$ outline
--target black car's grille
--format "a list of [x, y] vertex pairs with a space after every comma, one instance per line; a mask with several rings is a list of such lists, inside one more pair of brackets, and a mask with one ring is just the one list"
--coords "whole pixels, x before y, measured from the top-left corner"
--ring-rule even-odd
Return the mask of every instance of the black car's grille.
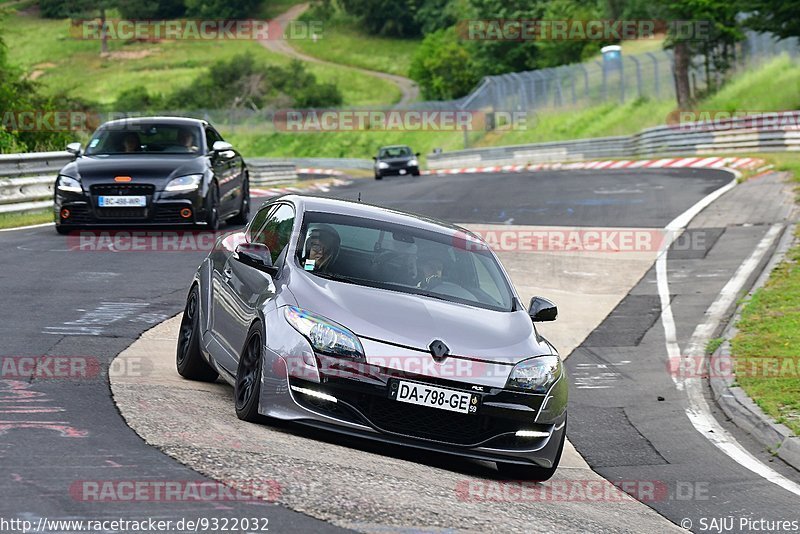
[[376, 396], [364, 396], [359, 404], [358, 408], [375, 426], [386, 431], [426, 439], [462, 445], [470, 445], [477, 444], [505, 432], [514, 432], [520, 428], [520, 424], [515, 421], [489, 417], [475, 414], [471, 415], [414, 405]]
[[114, 207], [110, 208], [96, 208], [97, 218], [122, 219], [142, 219], [147, 217], [147, 208], [131, 207]]
[[93, 219], [91, 213], [87, 204], [67, 204], [62, 206], [70, 211], [70, 217], [62, 222], [64, 223], [78, 225], [91, 223]]
[[92, 195], [122, 196], [135, 195], [153, 195], [155, 191], [155, 186], [151, 184], [96, 184], [91, 186], [90, 190]]
[[393, 169], [402, 169], [407, 167], [407, 161], [398, 161], [394, 162], [386, 162], [388, 163], [390, 168]]
[[154, 222], [168, 224], [192, 222], [192, 219], [187, 219], [180, 216], [180, 210], [189, 206], [184, 204], [182, 205], [161, 205], [157, 206], [154, 218]]

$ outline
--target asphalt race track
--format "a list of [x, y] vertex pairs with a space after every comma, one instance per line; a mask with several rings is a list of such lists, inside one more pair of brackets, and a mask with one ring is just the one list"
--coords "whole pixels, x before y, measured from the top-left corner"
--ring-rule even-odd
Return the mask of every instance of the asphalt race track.
[[[0, 273], [4, 306], [0, 310], [1, 356], [82, 356], [100, 367], [87, 378], [52, 379], [3, 373], [0, 383], [0, 500], [0, 516], [30, 520], [49, 519], [156, 518], [175, 521], [182, 518], [268, 517], [271, 532], [319, 532], [341, 530], [329, 523], [270, 503], [233, 501], [214, 504], [164, 501], [106, 502], [75, 491], [85, 481], [124, 480], [199, 480], [200, 475], [144, 442], [121, 418], [108, 385], [108, 368], [114, 358], [145, 331], [182, 311], [188, 282], [206, 251], [156, 252], [98, 252], [77, 250], [75, 239], [57, 235], [51, 226], [0, 233]], [[685, 415], [685, 405], [668, 374], [654, 269], [650, 270], [593, 333], [572, 354], [566, 363], [572, 380], [569, 438], [595, 471], [610, 480], [655, 481], [666, 493], [645, 503], [674, 523], [700, 531], [701, 520], [736, 516], [736, 531], [757, 529], [739, 527], [738, 518], [797, 520], [800, 497], [741, 467], [696, 431]], [[659, 170], [550, 172], [361, 180], [331, 191], [331, 196], [361, 200], [460, 223], [553, 226], [662, 228], [701, 199], [731, 181], [729, 173], [707, 170]], [[680, 345], [684, 346], [721, 289], [768, 231], [771, 221], [760, 215], [728, 227], [709, 217], [695, 231], [703, 233], [706, 245], [700, 253], [675, 250], [668, 257], [671, 297]], [[799, 474], [763, 452], [737, 429], [726, 426], [742, 445], [792, 482], [800, 482]], [[717, 202], [746, 203], [736, 189]], [[163, 398], [148, 401], [147, 410], [158, 410]], [[580, 529], [580, 508], [575, 508], [573, 525]], [[637, 529], [619, 516], [620, 528]]]

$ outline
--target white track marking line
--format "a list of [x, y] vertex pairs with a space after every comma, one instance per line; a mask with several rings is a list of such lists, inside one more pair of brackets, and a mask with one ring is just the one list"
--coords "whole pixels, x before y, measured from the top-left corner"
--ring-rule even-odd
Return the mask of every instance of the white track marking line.
[[[686, 391], [689, 406], [686, 410], [687, 417], [698, 432], [733, 460], [756, 474], [796, 495], [800, 495], [800, 486], [764, 464], [738, 443], [734, 437], [716, 421], [703, 394], [702, 380], [698, 378], [683, 380], [673, 377], [678, 390]], [[670, 245], [697, 214], [715, 200], [735, 186], [735, 179], [728, 184], [710, 194], [675, 219], [666, 227], [667, 233], [663, 248], [656, 261], [657, 283], [662, 312], [661, 317], [665, 335], [666, 350], [669, 358], [677, 358], [681, 356], [676, 334], [676, 327], [671, 307], [667, 268], [667, 252]], [[704, 352], [704, 343], [716, 328], [724, 313], [734, 301], [739, 292], [779, 234], [781, 225], [773, 225], [751, 255], [741, 265], [706, 312], [706, 321], [697, 327], [690, 342], [688, 356], [702, 356]]]
[[8, 232], [22, 230], [40, 228], [54, 225], [54, 222], [50, 222], [48, 223], [44, 223], [33, 225], [1, 229], [0, 228], [0, 232]]

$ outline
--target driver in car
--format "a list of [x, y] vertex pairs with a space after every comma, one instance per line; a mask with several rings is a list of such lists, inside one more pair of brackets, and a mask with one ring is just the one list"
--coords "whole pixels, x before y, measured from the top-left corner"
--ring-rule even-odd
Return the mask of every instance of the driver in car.
[[332, 227], [328, 225], [320, 225], [311, 229], [308, 237], [306, 241], [306, 251], [304, 265], [305, 270], [318, 271], [327, 271], [333, 263], [338, 255], [340, 244], [340, 237], [337, 231]]
[[418, 262], [418, 275], [419, 281], [416, 287], [423, 289], [431, 288], [441, 282], [444, 264], [441, 260], [435, 257], [423, 257]]

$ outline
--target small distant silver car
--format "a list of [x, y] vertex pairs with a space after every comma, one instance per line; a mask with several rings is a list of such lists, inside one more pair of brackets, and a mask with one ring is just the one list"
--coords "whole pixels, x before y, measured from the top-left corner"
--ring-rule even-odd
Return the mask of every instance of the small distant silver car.
[[194, 275], [182, 320], [177, 348], [177, 371], [187, 379], [213, 381], [220, 377], [235, 387], [235, 410], [238, 418], [256, 423], [273, 417], [380, 441], [496, 462], [499, 470], [508, 478], [546, 480], [553, 475], [561, 457], [566, 431], [568, 385], [558, 351], [537, 332], [533, 322], [555, 320], [558, 311], [552, 302], [535, 296], [527, 311], [494, 253], [480, 238], [460, 227], [419, 216], [354, 202], [289, 194], [266, 202], [243, 231], [222, 236]]

